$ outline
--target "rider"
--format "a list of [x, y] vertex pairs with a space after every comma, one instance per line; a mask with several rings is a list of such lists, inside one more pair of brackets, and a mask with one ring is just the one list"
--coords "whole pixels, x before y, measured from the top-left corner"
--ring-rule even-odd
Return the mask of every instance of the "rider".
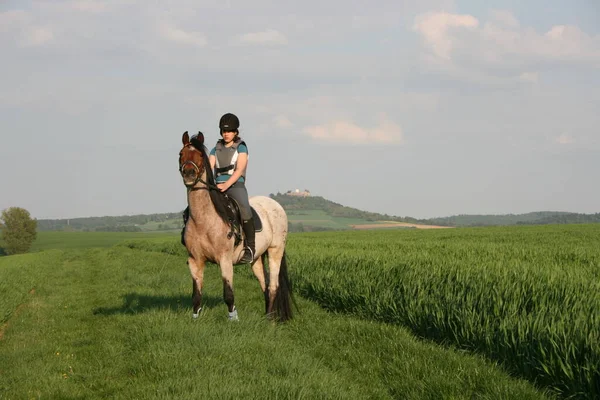
[[242, 218], [242, 226], [245, 237], [245, 250], [241, 261], [245, 263], [252, 263], [255, 253], [255, 226], [245, 183], [246, 179], [246, 170], [249, 156], [246, 144], [239, 135], [240, 122], [237, 116], [231, 113], [226, 113], [221, 118], [219, 124], [220, 134], [222, 138], [218, 140], [215, 146], [210, 153], [209, 159], [212, 170], [216, 172], [216, 182], [218, 188], [236, 200], [239, 205]]

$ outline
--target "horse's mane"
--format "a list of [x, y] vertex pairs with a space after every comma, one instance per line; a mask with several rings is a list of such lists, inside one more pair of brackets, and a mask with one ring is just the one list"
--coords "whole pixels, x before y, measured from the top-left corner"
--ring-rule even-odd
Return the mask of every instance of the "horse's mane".
[[229, 216], [228, 209], [226, 202], [225, 194], [216, 189], [212, 189], [211, 187], [216, 187], [216, 182], [212, 168], [211, 168], [206, 146], [196, 139], [192, 137], [191, 143], [195, 149], [201, 152], [203, 161], [204, 171], [206, 171], [206, 181], [209, 187], [208, 190], [213, 204], [217, 213], [226, 224], [229, 224]]

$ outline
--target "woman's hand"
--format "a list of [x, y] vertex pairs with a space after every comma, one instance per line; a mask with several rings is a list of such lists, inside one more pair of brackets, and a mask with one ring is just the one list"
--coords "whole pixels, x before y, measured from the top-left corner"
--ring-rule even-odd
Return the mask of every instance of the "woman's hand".
[[226, 183], [218, 183], [217, 186], [221, 192], [224, 192], [229, 189], [230, 186], [225, 182]]

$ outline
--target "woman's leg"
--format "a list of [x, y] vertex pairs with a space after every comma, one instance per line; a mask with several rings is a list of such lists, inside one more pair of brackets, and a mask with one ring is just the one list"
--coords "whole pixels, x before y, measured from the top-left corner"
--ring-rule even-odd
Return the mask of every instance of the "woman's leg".
[[255, 227], [253, 217], [250, 206], [247, 190], [243, 182], [237, 182], [228, 189], [227, 193], [239, 203], [242, 220], [242, 227], [245, 238], [245, 251], [241, 262], [251, 263], [255, 257]]

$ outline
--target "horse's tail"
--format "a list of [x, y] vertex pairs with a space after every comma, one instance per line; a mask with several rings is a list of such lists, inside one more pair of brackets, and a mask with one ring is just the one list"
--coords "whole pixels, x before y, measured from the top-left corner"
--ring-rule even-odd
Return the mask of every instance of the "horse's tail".
[[278, 315], [279, 320], [282, 322], [292, 319], [293, 315], [292, 310], [292, 301], [297, 309], [297, 306], [293, 298], [292, 285], [288, 275], [288, 271], [285, 250], [280, 264], [280, 269], [278, 279], [278, 288], [274, 303], [274, 307]]

